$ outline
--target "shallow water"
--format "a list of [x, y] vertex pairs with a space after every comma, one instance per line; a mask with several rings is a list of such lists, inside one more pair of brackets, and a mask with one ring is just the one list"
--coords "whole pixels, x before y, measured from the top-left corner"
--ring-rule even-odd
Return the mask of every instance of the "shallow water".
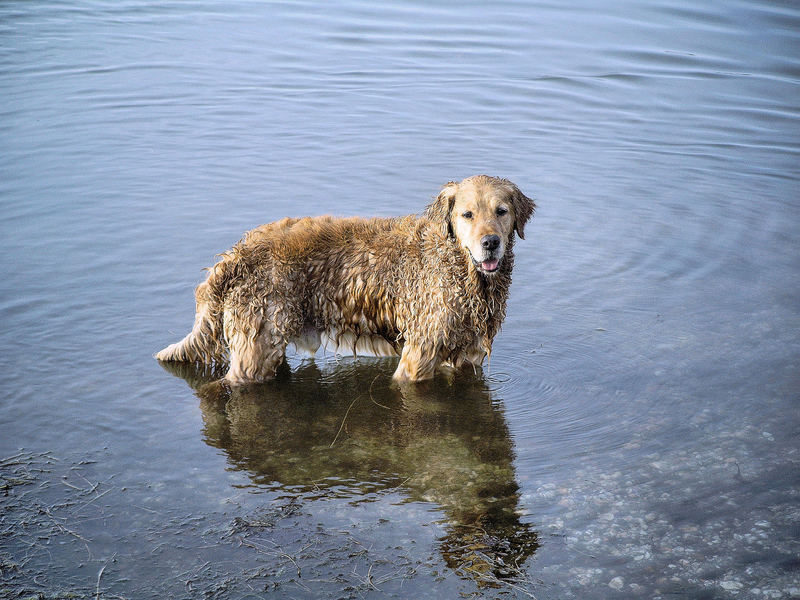
[[[118, 597], [349, 597], [728, 598], [799, 598], [800, 475], [798, 470], [800, 139], [800, 11], [792, 3], [714, 2], [523, 4], [336, 3], [124, 2], [4, 2], [0, 7], [0, 246], [6, 259], [0, 290], [0, 370], [4, 391], [0, 405], [0, 593]], [[192, 290], [208, 265], [247, 229], [287, 214], [393, 215], [419, 212], [445, 182], [482, 172], [510, 178], [540, 206], [519, 244], [507, 320], [485, 371], [401, 391], [388, 386], [396, 360], [289, 356], [292, 371], [271, 385], [231, 393], [214, 382], [214, 374], [161, 368], [151, 354], [188, 332], [194, 312]]]

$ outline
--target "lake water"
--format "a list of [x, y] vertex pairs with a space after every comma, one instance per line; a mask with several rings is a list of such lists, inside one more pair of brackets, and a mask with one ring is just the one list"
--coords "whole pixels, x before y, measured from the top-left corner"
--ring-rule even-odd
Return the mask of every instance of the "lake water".
[[[0, 9], [0, 247], [5, 258], [0, 288], [0, 596], [136, 598], [800, 598], [800, 35], [800, 8], [794, 2], [440, 2], [97, 2], [2, 2]], [[420, 212], [445, 182], [478, 173], [508, 177], [540, 206], [519, 244], [507, 320], [495, 343], [490, 370], [399, 391], [389, 386], [396, 359], [289, 356], [293, 371], [272, 384], [232, 393], [215, 383], [214, 373], [162, 368], [151, 355], [190, 330], [194, 288], [216, 256], [253, 226], [293, 214], [396, 215]]]

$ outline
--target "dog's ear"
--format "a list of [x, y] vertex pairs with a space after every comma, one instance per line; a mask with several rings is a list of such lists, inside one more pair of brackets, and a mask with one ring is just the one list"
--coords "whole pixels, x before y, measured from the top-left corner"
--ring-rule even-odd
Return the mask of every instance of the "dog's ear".
[[453, 237], [450, 212], [453, 206], [458, 186], [456, 182], [451, 181], [441, 190], [437, 197], [426, 209], [423, 215], [426, 218], [438, 223], [442, 225], [442, 231], [445, 236]]
[[530, 219], [534, 212], [536, 206], [533, 200], [522, 193], [515, 184], [508, 182], [511, 187], [511, 202], [513, 207], [515, 218], [514, 228], [521, 239], [524, 239], [524, 229], [525, 225]]

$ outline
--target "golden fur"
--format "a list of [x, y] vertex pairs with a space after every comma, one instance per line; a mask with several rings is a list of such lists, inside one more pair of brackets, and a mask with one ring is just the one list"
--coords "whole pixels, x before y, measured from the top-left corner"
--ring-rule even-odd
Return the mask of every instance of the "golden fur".
[[315, 217], [298, 219], [288, 218], [253, 229], [211, 269], [207, 278], [196, 290], [197, 310], [194, 327], [185, 338], [156, 354], [158, 360], [228, 364], [226, 379], [233, 384], [263, 381], [273, 378], [290, 342], [313, 353], [321, 346], [380, 355], [401, 355], [394, 379], [416, 381], [432, 378], [438, 365], [479, 365], [491, 351], [492, 342], [504, 319], [513, 263], [514, 232], [523, 238], [523, 230], [534, 209], [534, 203], [510, 181], [478, 174], [459, 183], [449, 182], [421, 216], [385, 219]]

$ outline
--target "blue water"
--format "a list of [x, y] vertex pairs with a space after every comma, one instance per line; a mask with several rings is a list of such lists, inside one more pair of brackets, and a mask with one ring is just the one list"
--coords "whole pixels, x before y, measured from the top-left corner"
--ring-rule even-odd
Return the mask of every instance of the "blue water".
[[[102, 597], [355, 597], [724, 598], [798, 598], [800, 339], [800, 9], [792, 2], [491, 3], [107, 2], [86, 3], [5, 1], [0, 7], [0, 244], [5, 261], [0, 287], [0, 458], [25, 454], [32, 481], [22, 484], [13, 461], [1, 464], [0, 591], [53, 597], [68, 591]], [[213, 374], [165, 371], [151, 355], [188, 332], [194, 309], [192, 290], [214, 259], [253, 226], [292, 214], [395, 215], [419, 212], [447, 181], [479, 173], [508, 177], [540, 206], [519, 244], [507, 320], [495, 343], [490, 369], [454, 382], [443, 378], [406, 396], [388, 386], [395, 360], [289, 356], [294, 372], [272, 387], [231, 395], [213, 384]], [[38, 507], [49, 507], [54, 520], [32, 518]]]

